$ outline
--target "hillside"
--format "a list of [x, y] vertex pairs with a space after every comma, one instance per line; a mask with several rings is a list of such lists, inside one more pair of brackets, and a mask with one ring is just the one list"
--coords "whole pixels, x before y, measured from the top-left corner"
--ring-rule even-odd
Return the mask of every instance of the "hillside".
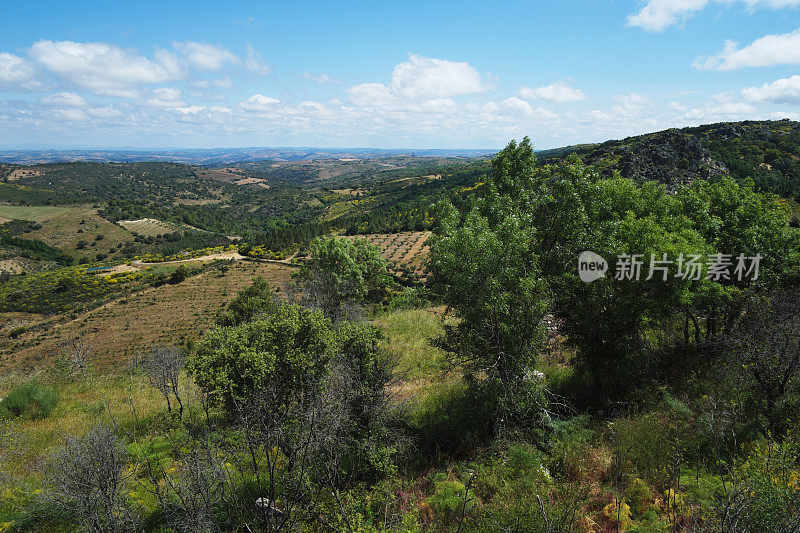
[[709, 178], [729, 174], [738, 180], [752, 178], [759, 189], [776, 193], [788, 198], [800, 198], [800, 123], [787, 120], [774, 121], [752, 121], [720, 123], [680, 129], [674, 129], [591, 145], [581, 145], [539, 152], [539, 161], [552, 162], [577, 154], [584, 162], [599, 166], [607, 176], [617, 170], [623, 177], [639, 180], [657, 180], [672, 187], [701, 178]]

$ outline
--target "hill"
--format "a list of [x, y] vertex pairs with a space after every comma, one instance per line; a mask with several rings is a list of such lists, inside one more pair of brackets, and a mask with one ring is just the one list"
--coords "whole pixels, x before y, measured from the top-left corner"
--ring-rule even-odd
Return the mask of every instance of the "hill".
[[[236, 148], [153, 150], [136, 149], [122, 150], [10, 150], [0, 151], [0, 163], [29, 165], [33, 164], [65, 162], [168, 162], [201, 165], [227, 165], [242, 162], [251, 162], [267, 160], [278, 161], [309, 161], [325, 159], [336, 160], [358, 160], [403, 155], [431, 157], [477, 157], [491, 154], [495, 150], [459, 149], [426, 149], [422, 150], [398, 149], [343, 148], [336, 149], [300, 147], [296, 148]], [[0, 178], [3, 171], [0, 166]]]
[[711, 178], [728, 173], [738, 180], [752, 178], [759, 189], [776, 193], [787, 198], [800, 198], [800, 123], [787, 120], [774, 121], [752, 121], [720, 123], [680, 129], [674, 129], [591, 145], [582, 145], [539, 152], [540, 161], [548, 163], [574, 155], [581, 157], [586, 163], [600, 167], [605, 175], [610, 175], [617, 170], [625, 178], [660, 181], [672, 187], [702, 178]]

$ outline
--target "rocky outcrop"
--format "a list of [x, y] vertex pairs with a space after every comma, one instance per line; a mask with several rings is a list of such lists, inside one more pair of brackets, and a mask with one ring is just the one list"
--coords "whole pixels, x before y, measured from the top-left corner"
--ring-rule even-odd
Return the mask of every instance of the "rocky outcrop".
[[622, 177], [643, 181], [659, 181], [671, 187], [687, 184], [698, 178], [708, 178], [727, 173], [725, 165], [715, 159], [697, 136], [691, 135], [675, 130], [668, 131], [637, 138], [633, 142], [610, 146], [602, 145], [585, 156], [585, 162], [600, 166], [605, 174], [610, 175], [617, 170]]

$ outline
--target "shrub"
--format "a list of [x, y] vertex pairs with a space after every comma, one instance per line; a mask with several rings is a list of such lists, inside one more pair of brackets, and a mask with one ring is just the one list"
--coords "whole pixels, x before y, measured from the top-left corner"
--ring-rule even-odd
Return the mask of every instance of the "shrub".
[[264, 277], [256, 276], [251, 285], [241, 290], [224, 311], [220, 311], [216, 318], [216, 324], [223, 326], [236, 326], [251, 321], [260, 316], [274, 313], [279, 305], [279, 300], [269, 283]]
[[180, 265], [170, 276], [168, 282], [171, 284], [178, 284], [184, 281], [188, 275], [188, 270], [184, 265]]
[[9, 338], [14, 339], [25, 333], [27, 327], [21, 326], [14, 328], [9, 332]]
[[662, 489], [666, 489], [677, 479], [682, 458], [680, 431], [676, 421], [666, 413], [656, 412], [633, 418], [616, 420], [611, 424], [609, 437], [614, 448], [615, 474], [623, 478], [636, 475]]
[[392, 295], [387, 305], [388, 310], [392, 311], [402, 309], [423, 309], [429, 307], [431, 303], [427, 298], [425, 291], [416, 287], [408, 287], [401, 291]]
[[794, 442], [778, 444], [771, 442], [757, 443], [745, 462], [737, 470], [737, 485], [720, 504], [720, 530], [727, 531], [734, 530], [768, 532], [797, 531], [800, 526], [800, 471], [797, 466], [800, 459], [800, 445]]
[[[450, 522], [459, 517], [465, 505], [465, 501], [474, 500], [474, 496], [470, 490], [468, 494], [465, 485], [458, 481], [443, 480], [435, 481], [435, 489], [434, 494], [424, 501], [431, 507], [436, 514], [437, 518], [445, 522]], [[467, 509], [470, 507], [470, 503], [466, 503]]]
[[0, 402], [0, 415], [19, 417], [34, 420], [43, 419], [48, 417], [58, 401], [58, 395], [54, 388], [47, 386], [40, 385], [34, 382], [30, 382], [16, 387], [4, 398]]

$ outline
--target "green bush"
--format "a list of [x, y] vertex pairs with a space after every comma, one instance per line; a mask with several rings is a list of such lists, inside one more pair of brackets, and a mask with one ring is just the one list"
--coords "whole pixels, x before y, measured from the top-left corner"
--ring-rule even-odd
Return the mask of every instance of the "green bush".
[[0, 402], [0, 416], [22, 417], [28, 419], [35, 420], [47, 418], [58, 401], [58, 395], [55, 389], [49, 386], [44, 386], [31, 382], [16, 387], [4, 398]]
[[727, 531], [732, 530], [734, 526], [743, 531], [773, 532], [796, 531], [800, 509], [800, 471], [797, 466], [800, 461], [800, 445], [794, 442], [777, 443], [771, 442], [757, 443], [746, 461], [736, 469], [737, 484], [720, 503], [719, 509], [720, 530]]
[[424, 501], [433, 509], [438, 519], [444, 522], [450, 522], [459, 517], [464, 509], [469, 510], [473, 504], [464, 502], [474, 498], [471, 489], [467, 495], [465, 485], [458, 481], [445, 480], [435, 481], [435, 489], [434, 494]]
[[396, 293], [391, 296], [386, 306], [389, 311], [393, 311], [403, 309], [423, 309], [432, 305], [425, 291], [417, 287], [406, 287], [401, 291]]

